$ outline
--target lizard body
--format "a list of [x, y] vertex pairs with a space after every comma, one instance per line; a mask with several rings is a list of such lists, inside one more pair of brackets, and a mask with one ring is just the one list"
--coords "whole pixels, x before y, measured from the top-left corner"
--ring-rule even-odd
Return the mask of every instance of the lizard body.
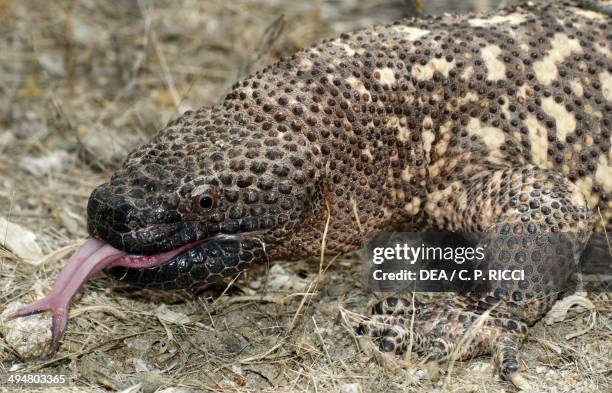
[[[120, 170], [92, 193], [88, 208], [88, 232], [124, 255], [143, 254], [151, 256], [147, 266], [139, 256], [113, 262], [111, 272], [123, 280], [147, 287], [183, 288], [231, 275], [267, 258], [294, 258], [319, 254], [328, 216], [327, 253], [344, 253], [362, 246], [365, 234], [399, 226], [406, 229], [526, 234], [566, 233], [576, 235], [574, 249], [578, 256], [592, 230], [609, 229], [612, 212], [612, 157], [610, 152], [612, 112], [612, 18], [577, 6], [574, 2], [528, 3], [482, 15], [450, 15], [406, 20], [340, 36], [305, 49], [237, 83], [221, 104], [186, 113], [168, 125], [153, 140], [131, 153]], [[538, 298], [538, 292], [567, 279], [568, 266], [541, 266], [535, 245], [519, 250], [501, 247], [510, 255], [510, 262], [498, 258], [497, 265], [542, 268], [542, 282], [525, 287], [501, 287], [484, 297], [459, 296], [444, 305], [411, 304], [393, 297], [374, 306], [375, 315], [362, 322], [358, 333], [374, 336], [383, 351], [400, 353], [407, 349], [412, 312], [416, 312], [414, 349], [444, 361], [477, 318], [488, 309], [491, 314], [475, 339], [458, 350], [462, 358], [493, 351], [503, 377], [518, 370], [517, 354], [529, 326], [539, 320], [552, 305], [553, 297]], [[42, 302], [19, 315], [44, 310]], [[156, 256], [182, 247], [182, 251], [163, 258]]]

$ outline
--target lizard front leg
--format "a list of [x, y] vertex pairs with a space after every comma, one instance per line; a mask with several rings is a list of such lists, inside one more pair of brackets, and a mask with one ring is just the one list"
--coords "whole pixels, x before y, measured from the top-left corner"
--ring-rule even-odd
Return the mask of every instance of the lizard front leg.
[[518, 355], [528, 327], [538, 321], [550, 308], [575, 269], [573, 265], [582, 251], [592, 230], [593, 219], [578, 188], [557, 172], [533, 167], [516, 167], [481, 172], [467, 179], [449, 184], [446, 188], [430, 194], [427, 208], [432, 224], [443, 230], [486, 233], [479, 246], [490, 249], [488, 269], [522, 269], [531, 273], [526, 281], [503, 281], [490, 283], [490, 292], [481, 294], [461, 294], [443, 304], [414, 304], [407, 299], [388, 298], [374, 306], [374, 315], [361, 324], [357, 333], [372, 336], [378, 343], [381, 351], [401, 354], [412, 343], [412, 349], [437, 361], [442, 361], [454, 357], [460, 359], [491, 353], [501, 376], [507, 378], [518, 370]]

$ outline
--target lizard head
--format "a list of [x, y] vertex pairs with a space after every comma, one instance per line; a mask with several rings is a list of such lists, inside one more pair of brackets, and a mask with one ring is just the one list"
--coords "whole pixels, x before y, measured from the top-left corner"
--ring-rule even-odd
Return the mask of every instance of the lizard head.
[[[406, 157], [399, 151], [389, 129], [384, 137], [377, 138], [374, 129], [382, 124], [372, 117], [386, 112], [376, 97], [376, 105], [367, 104], [371, 100], [354, 91], [349, 79], [344, 83], [339, 79], [330, 84], [327, 77], [311, 78], [321, 73], [330, 73], [334, 70], [324, 63], [312, 60], [328, 46], [285, 59], [236, 84], [220, 105], [186, 113], [171, 123], [149, 142], [129, 154], [122, 167], [106, 183], [93, 190], [88, 204], [88, 231], [92, 237], [126, 254], [120, 262], [113, 261], [105, 267], [124, 280], [136, 284], [166, 288], [181, 288], [235, 274], [258, 260], [319, 255], [324, 232], [327, 252], [344, 253], [358, 248], [365, 232], [381, 227], [389, 218], [386, 195], [383, 188], [390, 174], [390, 155], [397, 154], [393, 176], [400, 176], [399, 162]], [[364, 103], [350, 106], [350, 99]], [[355, 113], [367, 114], [358, 120]]]
[[109, 182], [98, 186], [91, 194], [88, 205], [88, 230], [90, 235], [131, 256], [131, 261], [114, 265], [109, 271], [124, 280], [138, 285], [177, 288], [186, 287], [236, 273], [252, 263], [266, 258], [287, 256], [287, 241], [303, 224], [317, 198], [317, 168], [307, 138], [292, 132], [279, 132], [278, 128], [256, 116], [230, 114], [217, 107], [188, 112], [170, 124], [148, 143], [130, 153], [120, 169], [114, 173]]

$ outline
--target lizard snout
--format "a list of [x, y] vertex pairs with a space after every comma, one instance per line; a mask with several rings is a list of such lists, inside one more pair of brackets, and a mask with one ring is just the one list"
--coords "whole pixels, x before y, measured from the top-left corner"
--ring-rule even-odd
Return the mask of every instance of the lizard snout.
[[159, 197], [140, 195], [136, 193], [123, 192], [122, 187], [113, 187], [111, 183], [106, 183], [97, 187], [90, 195], [87, 211], [88, 217], [88, 231], [92, 237], [102, 240], [121, 250], [134, 254], [151, 254], [172, 249], [197, 239], [197, 235], [194, 223], [183, 221], [177, 210], [167, 208], [169, 204]]

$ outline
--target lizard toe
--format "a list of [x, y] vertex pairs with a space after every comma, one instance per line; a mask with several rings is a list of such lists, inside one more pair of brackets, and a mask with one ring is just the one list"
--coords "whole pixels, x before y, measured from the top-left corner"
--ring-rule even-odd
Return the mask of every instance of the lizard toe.
[[408, 351], [413, 351], [434, 361], [439, 362], [468, 359], [480, 355], [491, 354], [495, 367], [502, 379], [512, 381], [512, 376], [517, 374], [519, 367], [519, 350], [527, 332], [527, 324], [492, 311], [479, 313], [461, 307], [459, 303], [451, 302], [440, 304], [413, 306], [409, 300], [401, 298], [388, 298], [373, 306], [373, 315], [361, 319], [356, 330], [358, 335], [370, 337], [380, 352], [401, 355]]

